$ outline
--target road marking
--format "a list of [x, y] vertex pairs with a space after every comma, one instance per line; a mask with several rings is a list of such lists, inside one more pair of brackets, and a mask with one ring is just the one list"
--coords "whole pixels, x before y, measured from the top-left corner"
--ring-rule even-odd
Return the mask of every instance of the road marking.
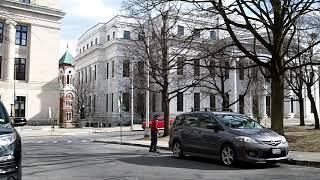
[[53, 141], [53, 143], [57, 143], [59, 141]]
[[69, 143], [73, 142], [69, 140], [70, 141], [66, 141]]
[[80, 141], [83, 143], [84, 143], [88, 142], [85, 140]]

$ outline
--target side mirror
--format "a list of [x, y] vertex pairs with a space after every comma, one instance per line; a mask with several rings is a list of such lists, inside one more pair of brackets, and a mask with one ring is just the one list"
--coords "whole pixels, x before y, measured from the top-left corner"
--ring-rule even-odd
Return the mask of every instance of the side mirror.
[[208, 124], [207, 127], [207, 129], [212, 129], [216, 131], [221, 130], [220, 126], [216, 124]]
[[24, 118], [22, 118], [16, 117], [13, 122], [13, 126], [16, 127], [18, 127], [23, 126], [27, 124], [27, 120]]

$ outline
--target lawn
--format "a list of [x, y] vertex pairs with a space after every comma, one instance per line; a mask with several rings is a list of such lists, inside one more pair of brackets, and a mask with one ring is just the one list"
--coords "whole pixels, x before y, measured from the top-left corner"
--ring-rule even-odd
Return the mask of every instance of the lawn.
[[291, 151], [297, 151], [316, 152], [320, 152], [320, 130], [316, 130], [315, 131], [314, 126], [306, 126], [302, 127], [298, 126], [293, 126], [289, 127], [285, 127], [285, 135], [289, 143], [289, 147]]

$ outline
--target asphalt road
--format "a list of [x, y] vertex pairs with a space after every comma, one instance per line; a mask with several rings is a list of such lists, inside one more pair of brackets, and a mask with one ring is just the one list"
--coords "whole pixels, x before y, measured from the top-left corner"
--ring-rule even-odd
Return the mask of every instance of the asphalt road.
[[[316, 180], [320, 179], [320, 169], [307, 167], [286, 165], [282, 164], [273, 166], [259, 165], [242, 165], [237, 168], [230, 168], [222, 166], [215, 160], [190, 157], [180, 160], [172, 159], [170, 151], [161, 151], [160, 154], [149, 153], [147, 148], [129, 146], [94, 143], [90, 141], [103, 135], [97, 135], [84, 136], [44, 137], [23, 139], [23, 180], [163, 180], [165, 179], [170, 180], [179, 179], [183, 180], [222, 179], [244, 179], [248, 180], [267, 179], [291, 179], [289, 180], [301, 179], [305, 180], [312, 179]], [[114, 136], [115, 139], [118, 134], [110, 134], [102, 136]]]

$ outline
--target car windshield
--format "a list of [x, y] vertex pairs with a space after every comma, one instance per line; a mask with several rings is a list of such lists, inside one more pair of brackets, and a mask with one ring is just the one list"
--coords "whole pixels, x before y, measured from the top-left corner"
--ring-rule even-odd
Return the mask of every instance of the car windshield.
[[8, 118], [9, 118], [7, 113], [6, 112], [6, 111], [2, 105], [0, 103], [0, 125], [3, 124], [7, 124], [8, 122]]
[[228, 127], [235, 129], [263, 129], [263, 127], [258, 123], [252, 119], [248, 117], [241, 115], [236, 115], [224, 114], [222, 115], [217, 115], [222, 121], [223, 124]]

